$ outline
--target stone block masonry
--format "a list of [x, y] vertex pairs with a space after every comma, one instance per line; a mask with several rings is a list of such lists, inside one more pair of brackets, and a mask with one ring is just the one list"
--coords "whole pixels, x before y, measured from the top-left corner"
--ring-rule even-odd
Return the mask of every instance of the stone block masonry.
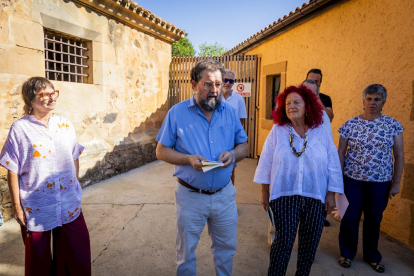
[[85, 173], [80, 180], [82, 187], [90, 185], [105, 179], [111, 178], [111, 177], [128, 171], [153, 161], [156, 160], [155, 150], [156, 148], [156, 143], [152, 143], [142, 144], [138, 142], [129, 144], [117, 146], [113, 152], [106, 154], [103, 160], [99, 162], [97, 162], [95, 166], [87, 169]]
[[[21, 96], [21, 84], [31, 76], [45, 76], [45, 51], [44, 31], [67, 35], [85, 41], [88, 49], [85, 53], [88, 57], [85, 64], [89, 66], [87, 83], [80, 83], [58, 80], [53, 81], [54, 86], [60, 93], [54, 114], [70, 119], [76, 130], [78, 142], [84, 146], [85, 150], [80, 158], [80, 182], [83, 187], [125, 172], [155, 160], [156, 136], [168, 109], [169, 66], [171, 61], [171, 44], [184, 36], [184, 32], [170, 23], [154, 17], [149, 11], [127, 1], [98, 0], [90, 1], [86, 0], [50, 1], [45, 5], [43, 0], [10, 0], [0, 5], [0, 60], [4, 61], [0, 69], [0, 148], [3, 146], [12, 123], [23, 116], [23, 102]], [[7, 171], [0, 167], [0, 209], [6, 221], [12, 217], [10, 197], [7, 184]]]

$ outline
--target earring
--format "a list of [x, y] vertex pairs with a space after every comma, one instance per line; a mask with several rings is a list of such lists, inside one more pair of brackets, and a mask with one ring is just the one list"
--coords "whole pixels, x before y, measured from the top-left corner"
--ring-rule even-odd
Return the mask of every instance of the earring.
[[307, 118], [308, 114], [308, 113], [306, 113], [305, 115]]
[[33, 109], [33, 106], [31, 106], [29, 110], [29, 113], [30, 115]]

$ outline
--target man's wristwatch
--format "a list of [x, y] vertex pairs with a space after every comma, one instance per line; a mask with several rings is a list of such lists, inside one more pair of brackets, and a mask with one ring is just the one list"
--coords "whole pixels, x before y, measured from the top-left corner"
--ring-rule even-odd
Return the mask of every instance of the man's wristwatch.
[[233, 163], [235, 163], [236, 159], [235, 155], [233, 150], [228, 151], [232, 154], [232, 159], [233, 157], [232, 162]]

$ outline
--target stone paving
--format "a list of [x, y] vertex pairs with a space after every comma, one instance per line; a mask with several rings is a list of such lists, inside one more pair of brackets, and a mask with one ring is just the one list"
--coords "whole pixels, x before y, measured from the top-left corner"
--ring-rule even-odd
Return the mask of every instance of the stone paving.
[[[175, 182], [173, 176], [173, 166], [160, 161], [156, 161], [149, 164], [91, 186], [84, 189], [83, 210], [91, 238], [93, 275], [101, 276], [112, 275], [175, 275], [175, 217], [174, 196]], [[260, 186], [252, 182], [257, 160], [246, 159], [240, 162], [236, 170], [237, 203], [239, 215], [238, 238], [238, 250], [234, 258], [234, 266], [233, 275], [267, 275], [269, 247], [267, 243], [267, 217], [260, 204]], [[342, 276], [361, 275], [378, 275], [362, 260], [361, 247], [350, 269], [344, 269], [337, 264], [339, 253], [337, 240], [339, 223], [329, 216], [331, 227], [325, 227], [313, 267], [310, 275], [338, 275]], [[24, 250], [17, 222], [13, 219], [0, 227], [0, 275], [24, 275]], [[380, 246], [386, 271], [383, 275], [401, 275], [414, 276], [414, 250], [386, 235], [381, 233]], [[204, 276], [215, 275], [212, 255], [209, 248], [211, 243], [205, 227], [197, 251], [198, 260], [197, 267], [197, 275]], [[295, 244], [287, 275], [294, 275], [297, 255], [297, 244]]]

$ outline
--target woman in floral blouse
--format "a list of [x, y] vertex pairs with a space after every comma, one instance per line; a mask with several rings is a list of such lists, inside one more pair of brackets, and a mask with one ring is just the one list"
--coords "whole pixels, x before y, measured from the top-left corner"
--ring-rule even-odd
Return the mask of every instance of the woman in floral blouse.
[[363, 104], [364, 110], [362, 114], [345, 122], [339, 130], [340, 135], [339, 148], [339, 155], [344, 175], [345, 195], [350, 203], [341, 222], [339, 238], [339, 242], [341, 253], [339, 264], [346, 268], [351, 267], [351, 261], [356, 255], [358, 239], [359, 223], [362, 212], [364, 212], [363, 233], [363, 251], [364, 261], [370, 264], [373, 269], [380, 273], [385, 272], [385, 267], [380, 263], [382, 258], [378, 248], [378, 244], [381, 219], [389, 199], [393, 198], [400, 190], [400, 185], [404, 162], [402, 125], [396, 120], [381, 113], [383, 107], [386, 101], [387, 93], [386, 89], [380, 84], [374, 84], [367, 87], [363, 92]]
[[8, 137], [0, 154], [0, 164], [8, 170], [8, 181], [12, 202], [14, 217], [21, 226], [21, 231], [25, 248], [25, 275], [91, 275], [91, 257], [89, 233], [81, 209], [82, 190], [78, 180], [79, 163], [78, 159], [84, 148], [76, 141], [76, 133], [72, 124], [66, 119], [53, 114], [59, 93], [50, 81], [42, 77], [32, 77], [25, 82], [22, 87], [22, 95], [24, 102], [24, 116], [12, 124]]

